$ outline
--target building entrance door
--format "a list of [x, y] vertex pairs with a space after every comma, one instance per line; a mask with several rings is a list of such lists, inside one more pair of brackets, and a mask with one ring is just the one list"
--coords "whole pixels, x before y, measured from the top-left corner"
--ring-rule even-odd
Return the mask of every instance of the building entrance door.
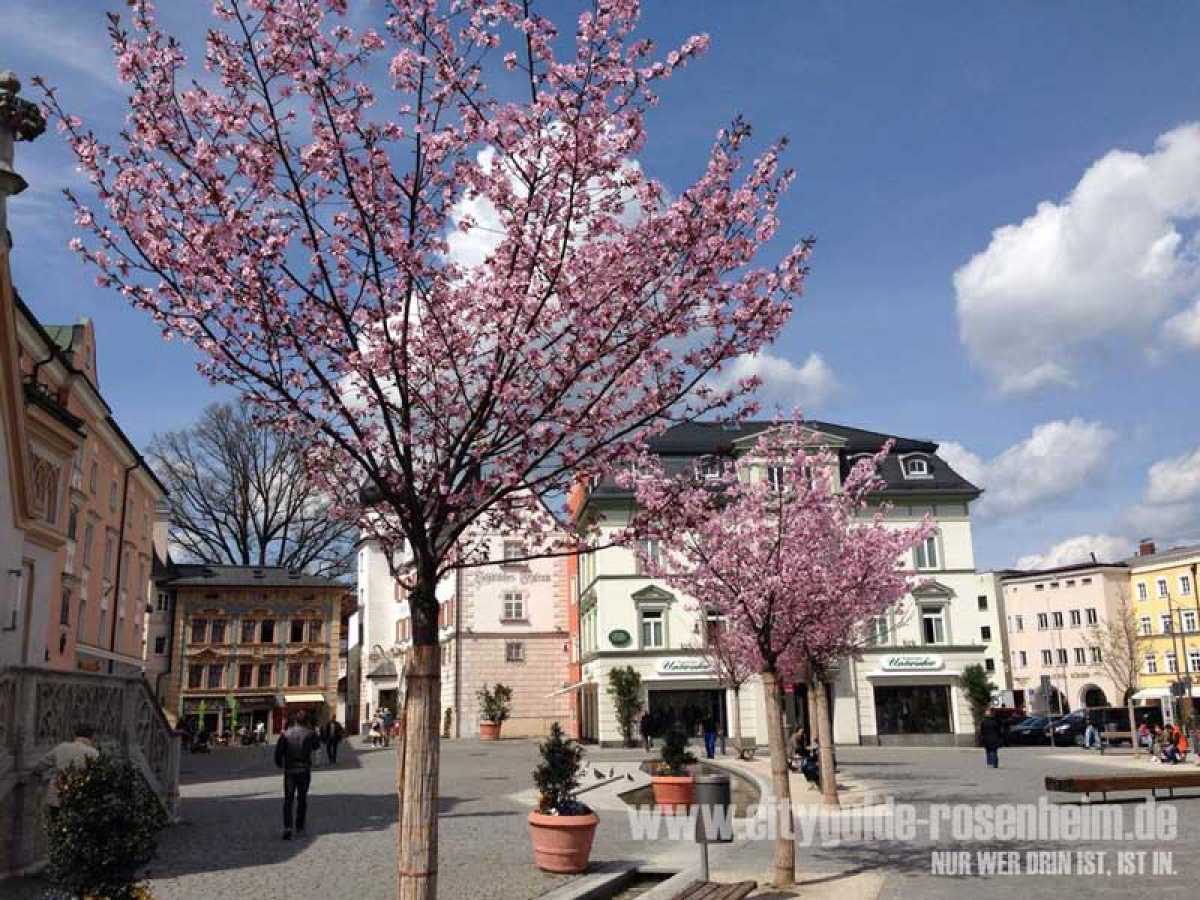
[[704, 721], [711, 716], [715, 722], [718, 733], [726, 733], [725, 691], [718, 689], [660, 689], [650, 688], [648, 692], [648, 705], [653, 733], [661, 737], [678, 724], [690, 738], [700, 735]]

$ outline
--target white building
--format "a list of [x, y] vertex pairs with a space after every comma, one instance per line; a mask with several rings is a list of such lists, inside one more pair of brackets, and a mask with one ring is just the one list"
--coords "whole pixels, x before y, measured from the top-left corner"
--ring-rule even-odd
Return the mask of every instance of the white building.
[[[984, 665], [1000, 689], [1008, 688], [999, 599], [994, 578], [976, 573], [968, 505], [981, 493], [936, 455], [936, 443], [895, 437], [894, 447], [879, 471], [888, 486], [879, 495], [893, 505], [891, 519], [898, 527], [914, 524], [928, 513], [939, 529], [910, 559], [925, 581], [875, 626], [876, 645], [840, 667], [829, 693], [832, 703], [835, 740], [840, 743], [972, 743], [975, 725], [959, 679], [965, 666]], [[728, 728], [732, 693], [722, 689], [700, 654], [703, 628], [693, 602], [640, 573], [635, 553], [626, 548], [608, 548], [582, 556], [579, 576], [582, 732], [584, 738], [612, 744], [621, 740], [613, 706], [606, 692], [610, 670], [629, 665], [641, 674], [645, 702], [653, 716], [687, 722], [710, 714]], [[668, 470], [683, 471], [712, 456], [735, 457], [750, 449], [768, 422], [731, 427], [715, 423], [695, 423], [674, 427], [651, 444]], [[860, 455], [877, 452], [891, 436], [822, 422], [807, 422], [809, 444], [837, 452], [843, 476]], [[603, 533], [620, 529], [628, 519], [632, 495], [610, 481], [590, 487], [578, 510], [581, 519], [599, 518]], [[753, 680], [741, 693], [743, 734], [765, 744], [765, 705], [760, 684]], [[807, 714], [806, 686], [794, 685], [787, 698], [788, 727]]]

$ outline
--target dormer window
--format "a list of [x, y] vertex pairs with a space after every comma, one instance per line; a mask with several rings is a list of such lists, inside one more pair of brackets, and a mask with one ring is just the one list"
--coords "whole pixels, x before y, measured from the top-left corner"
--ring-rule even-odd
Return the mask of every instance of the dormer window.
[[903, 473], [906, 478], [928, 478], [931, 474], [928, 460], [922, 456], [911, 456], [903, 458], [902, 463]]
[[700, 460], [698, 467], [698, 472], [701, 478], [705, 480], [714, 480], [720, 478], [722, 473], [722, 468], [721, 461], [715, 457], [705, 457]]

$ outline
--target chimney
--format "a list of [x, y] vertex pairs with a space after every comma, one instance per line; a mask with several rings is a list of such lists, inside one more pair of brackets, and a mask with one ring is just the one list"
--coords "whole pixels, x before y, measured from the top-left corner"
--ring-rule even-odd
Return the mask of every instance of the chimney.
[[14, 141], [34, 141], [45, 129], [45, 120], [38, 105], [16, 96], [21, 86], [14, 72], [6, 70], [0, 73], [0, 248], [6, 251], [11, 248], [12, 242], [7, 226], [7, 198], [22, 192], [29, 185], [14, 167]]
[[1147, 556], [1154, 555], [1156, 551], [1156, 546], [1154, 541], [1150, 538], [1143, 538], [1139, 541], [1138, 556]]

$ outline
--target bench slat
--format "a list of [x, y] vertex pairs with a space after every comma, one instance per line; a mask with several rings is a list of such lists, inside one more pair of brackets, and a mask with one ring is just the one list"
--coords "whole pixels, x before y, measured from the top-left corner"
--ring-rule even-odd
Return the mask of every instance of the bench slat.
[[729, 884], [711, 882], [693, 881], [672, 899], [675, 900], [743, 900], [756, 889], [757, 883], [753, 881], [748, 881]]
[[1045, 777], [1045, 788], [1049, 791], [1056, 791], [1081, 793], [1126, 790], [1145, 790], [1159, 788], [1200, 787], [1200, 772], [1173, 772], [1160, 774], [1105, 776], [1074, 776], [1059, 778], [1049, 776]]

